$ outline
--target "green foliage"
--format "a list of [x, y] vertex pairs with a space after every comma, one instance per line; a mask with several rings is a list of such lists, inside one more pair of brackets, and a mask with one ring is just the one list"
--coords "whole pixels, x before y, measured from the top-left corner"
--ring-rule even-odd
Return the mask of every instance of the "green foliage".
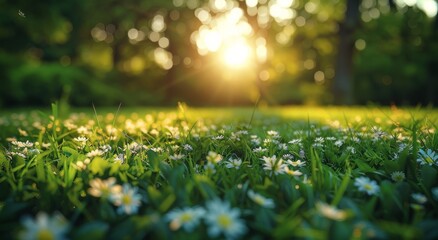
[[[349, 46], [338, 46], [341, 26], [349, 24], [345, 22], [345, 1], [328, 0], [322, 1], [310, 0], [294, 1], [288, 10], [293, 12], [293, 19], [280, 23], [270, 15], [268, 26], [261, 26], [247, 10], [246, 1], [231, 0], [242, 9], [244, 16], [253, 31], [250, 44], [255, 46], [257, 37], [265, 37], [268, 48], [268, 60], [243, 71], [225, 67], [220, 62], [220, 52], [201, 57], [192, 39], [203, 23], [193, 14], [200, 9], [211, 8], [210, 1], [182, 1], [182, 5], [174, 6], [178, 1], [95, 1], [77, 0], [55, 1], [44, 0], [35, 7], [23, 0], [12, 1], [6, 0], [0, 10], [0, 77], [2, 81], [0, 92], [0, 105], [5, 107], [36, 105], [43, 106], [60, 99], [75, 106], [106, 105], [164, 105], [183, 101], [198, 105], [250, 105], [260, 95], [263, 103], [276, 104], [329, 104], [334, 102], [333, 83], [338, 76], [334, 69], [342, 68], [352, 72], [355, 102], [362, 105], [370, 103], [406, 105], [437, 103], [438, 99], [433, 90], [437, 88], [436, 56], [438, 52], [436, 28], [436, 19], [428, 17], [417, 7], [400, 7], [390, 11], [387, 2], [361, 1], [359, 26], [351, 31]], [[154, 60], [156, 50], [162, 48], [157, 41], [149, 39], [154, 17], [163, 16], [165, 27], [158, 35], [170, 44], [164, 48], [172, 57], [173, 67], [166, 71]], [[338, 66], [339, 48], [351, 48], [354, 44], [352, 66]], [[139, 40], [130, 39], [127, 33], [131, 30], [140, 31]], [[260, 72], [268, 74], [269, 80], [261, 81]], [[221, 15], [222, 11], [211, 11], [212, 17]], [[273, 2], [268, 1], [258, 6], [270, 7]], [[324, 77], [316, 79], [316, 74]]]
[[[62, 116], [57, 104], [53, 104], [51, 116], [32, 114], [5, 114], [0, 117], [2, 133], [0, 157], [0, 234], [9, 239], [32, 231], [25, 222], [33, 221], [34, 229], [41, 230], [39, 217], [44, 214], [60, 228], [59, 233], [72, 239], [92, 238], [99, 239], [160, 239], [179, 238], [202, 239], [214, 237], [211, 232], [212, 223], [206, 220], [214, 213], [209, 204], [219, 199], [233, 209], [237, 226], [242, 222], [247, 229], [231, 238], [310, 238], [315, 239], [338, 238], [435, 238], [437, 233], [434, 229], [438, 216], [438, 160], [435, 127], [438, 116], [436, 110], [342, 109], [284, 108], [254, 110], [250, 109], [194, 109], [180, 103], [178, 111], [152, 109], [120, 112], [73, 114]], [[186, 228], [183, 215], [174, 215], [179, 210], [196, 209], [205, 211], [191, 230]], [[420, 149], [431, 156], [423, 164]], [[232, 215], [231, 211], [224, 208], [221, 213]]]

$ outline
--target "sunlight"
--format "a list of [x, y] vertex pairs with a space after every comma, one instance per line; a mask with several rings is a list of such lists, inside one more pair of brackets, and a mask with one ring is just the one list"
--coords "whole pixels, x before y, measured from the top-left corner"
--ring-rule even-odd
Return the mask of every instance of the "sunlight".
[[227, 46], [225, 48], [223, 51], [223, 60], [226, 65], [233, 68], [240, 68], [248, 65], [251, 54], [251, 49], [249, 45], [242, 39], [242, 40], [238, 41]]
[[[196, 45], [200, 55], [206, 55], [210, 53], [216, 53], [221, 63], [228, 67], [235, 69], [245, 67], [251, 65], [251, 57], [257, 51], [248, 42], [253, 35], [254, 32], [251, 26], [247, 21], [242, 10], [238, 7], [234, 7], [225, 12], [215, 13], [217, 14], [211, 13], [206, 9], [196, 9], [196, 17], [203, 23], [199, 28], [191, 37], [192, 43]], [[262, 51], [264, 46], [257, 45], [258, 55], [266, 55], [266, 53]], [[216, 8], [223, 8], [219, 4]]]

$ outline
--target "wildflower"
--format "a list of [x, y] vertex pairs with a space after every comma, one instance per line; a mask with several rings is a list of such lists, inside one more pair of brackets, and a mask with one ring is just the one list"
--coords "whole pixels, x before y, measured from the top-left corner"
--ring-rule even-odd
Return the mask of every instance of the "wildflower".
[[86, 157], [93, 158], [98, 156], [102, 156], [104, 153], [104, 152], [98, 149], [94, 149], [96, 150], [93, 150], [85, 155], [88, 156]]
[[31, 240], [33, 239], [37, 240], [38, 239], [66, 239], [65, 236], [69, 229], [69, 224], [61, 214], [55, 214], [52, 216], [48, 216], [46, 212], [41, 212], [37, 214], [35, 220], [29, 217], [25, 217], [22, 221], [24, 227], [23, 231], [19, 235], [19, 239]]
[[228, 168], [232, 168], [239, 169], [242, 163], [242, 159], [238, 158], [232, 159], [234, 158], [229, 158], [228, 161], [227, 161], [225, 166]]
[[137, 213], [139, 206], [140, 208], [141, 202], [141, 195], [137, 193], [138, 189], [136, 187], [132, 187], [128, 184], [125, 183], [121, 192], [116, 193], [111, 195], [110, 199], [111, 199], [114, 205], [119, 207], [117, 211], [120, 213], [133, 214]]
[[275, 139], [278, 138], [280, 138], [280, 136], [278, 132], [273, 130], [269, 130], [268, 132], [267, 130], [267, 134], [271, 137]]
[[254, 135], [251, 135], [251, 142], [252, 144], [257, 146], [261, 144], [261, 140], [258, 136]]
[[112, 150], [112, 147], [109, 145], [104, 145], [100, 147], [100, 150], [104, 153], [106, 153]]
[[402, 172], [400, 171], [396, 171], [391, 174], [391, 179], [396, 182], [402, 182], [405, 178], [405, 174]]
[[275, 175], [284, 173], [286, 164], [283, 164], [283, 159], [281, 159], [281, 158], [277, 160], [276, 156], [274, 155], [271, 157], [267, 157], [263, 156], [262, 160], [264, 161], [264, 168], [262, 169], [274, 172]]
[[343, 141], [342, 140], [338, 140], [336, 141], [335, 141], [334, 145], [338, 147], [338, 148], [342, 146], [343, 145]]
[[249, 198], [255, 202], [257, 204], [263, 207], [268, 208], [275, 208], [275, 204], [273, 200], [265, 197], [257, 193], [252, 190], [249, 190], [248, 193]]
[[424, 204], [428, 201], [427, 200], [426, 196], [420, 193], [413, 193], [412, 195], [411, 193], [411, 197], [419, 204]]
[[209, 163], [211, 163], [215, 164], [221, 161], [223, 157], [219, 154], [215, 152], [211, 151], [209, 151], [207, 156], [206, 158]]
[[325, 141], [323, 137], [320, 137], [316, 138], [314, 142], [316, 143], [320, 143], [321, 144], [325, 142], [323, 141]]
[[168, 157], [172, 160], [177, 161], [182, 159], [186, 156], [183, 154], [175, 154], [177, 153], [174, 154]]
[[288, 148], [286, 144], [282, 143], [278, 145], [278, 149], [281, 150], [287, 150]]
[[122, 189], [120, 185], [116, 185], [116, 180], [113, 176], [105, 180], [103, 180], [98, 178], [91, 180], [89, 184], [90, 184], [91, 188], [88, 189], [88, 193], [94, 197], [98, 197], [107, 198], [114, 194], [120, 193]]
[[228, 202], [224, 202], [218, 199], [216, 199], [206, 203], [207, 213], [205, 217], [205, 220], [208, 226], [207, 232], [210, 237], [216, 237], [223, 233], [226, 239], [233, 239], [237, 238], [246, 233], [247, 229], [245, 225], [243, 220], [239, 219], [240, 213], [239, 209], [235, 208], [231, 208], [230, 204]]
[[351, 154], [355, 154], [356, 152], [355, 148], [351, 146], [348, 146], [346, 150], [350, 152]]
[[154, 147], [149, 149], [157, 153], [162, 153], [164, 151], [163, 148], [159, 147]]
[[289, 160], [286, 162], [294, 167], [301, 167], [306, 165], [306, 163], [300, 160], [294, 161]]
[[352, 137], [351, 141], [352, 140], [354, 142], [359, 143], [360, 141], [361, 140], [357, 137]]
[[195, 207], [191, 208], [188, 207], [181, 209], [175, 209], [166, 214], [165, 219], [168, 221], [170, 221], [170, 225], [169, 225], [172, 230], [178, 230], [181, 226], [185, 231], [189, 232], [192, 232], [199, 224], [202, 217], [205, 213], [204, 209], [200, 207]]
[[267, 149], [265, 148], [260, 147], [253, 149], [254, 154], [255, 153], [258, 153], [267, 152]]
[[81, 136], [79, 137], [73, 139], [73, 140], [79, 143], [85, 144], [88, 140], [88, 138]]
[[424, 165], [428, 164], [430, 166], [434, 165], [438, 165], [438, 154], [431, 150], [432, 149], [427, 149], [427, 151], [425, 151], [422, 149], [420, 149], [419, 154], [419, 156], [417, 160], [420, 164], [420, 165]]
[[88, 158], [87, 158], [83, 161], [77, 161], [73, 166], [77, 168], [77, 169], [81, 171], [86, 169], [87, 165], [90, 163], [90, 159]]
[[19, 148], [31, 148], [35, 145], [33, 143], [28, 141], [24, 142], [18, 141], [14, 141], [11, 143]]
[[320, 214], [330, 219], [338, 221], [342, 221], [346, 219], [347, 217], [347, 212], [339, 209], [335, 207], [322, 202], [317, 202], [316, 204], [316, 208]]
[[29, 135], [28, 134], [26, 131], [19, 128], [18, 129], [20, 135], [25, 137]]
[[223, 135], [220, 135], [212, 137], [212, 140], [223, 140], [224, 138], [224, 136]]
[[294, 139], [288, 142], [290, 144], [295, 144], [300, 145], [302, 140], [300, 139]]
[[81, 126], [78, 128], [77, 129], [78, 134], [82, 135], [86, 135], [90, 134], [90, 133], [88, 128], [84, 126]]
[[193, 149], [193, 147], [192, 146], [188, 144], [184, 144], [183, 147], [185, 151], [192, 151]]
[[366, 177], [357, 177], [354, 184], [357, 188], [358, 186], [359, 191], [364, 192], [365, 192], [369, 195], [374, 195], [378, 193], [379, 191], [379, 187], [376, 182], [376, 181], [370, 179]]
[[125, 159], [125, 155], [123, 154], [117, 154], [119, 155], [114, 155], [114, 161], [119, 163], [122, 164], [123, 164]]
[[287, 166], [285, 166], [284, 169], [285, 173], [286, 173], [293, 176], [301, 176], [303, 173], [298, 170], [293, 170], [291, 169]]

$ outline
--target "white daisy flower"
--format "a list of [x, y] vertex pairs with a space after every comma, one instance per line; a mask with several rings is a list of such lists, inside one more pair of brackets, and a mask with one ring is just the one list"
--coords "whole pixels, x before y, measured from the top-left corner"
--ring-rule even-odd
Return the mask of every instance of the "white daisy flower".
[[46, 212], [41, 212], [37, 214], [35, 220], [29, 217], [25, 217], [22, 221], [24, 228], [19, 235], [19, 239], [27, 240], [50, 239], [55, 239], [57, 240], [66, 239], [65, 236], [69, 229], [69, 224], [61, 214], [55, 214], [52, 216], [48, 216]]
[[357, 189], [362, 192], [365, 192], [369, 195], [374, 195], [378, 194], [379, 190], [380, 190], [378, 185], [377, 185], [376, 181], [370, 179], [366, 177], [359, 177], [355, 179], [355, 181], [354, 185], [359, 188]]
[[182, 209], [175, 209], [166, 214], [165, 219], [170, 222], [169, 227], [170, 225], [171, 230], [175, 230], [175, 231], [182, 227], [185, 231], [190, 232], [192, 232], [199, 224], [201, 219], [205, 213], [206, 212], [203, 208], [199, 207], [194, 207], [192, 208], [186, 207]]
[[426, 165], [426, 164], [431, 166], [434, 165], [438, 165], [438, 154], [431, 150], [432, 149], [427, 149], [425, 152], [423, 149], [420, 149], [419, 152], [419, 156], [416, 161], [420, 163], [420, 165]]
[[273, 157], [269, 157], [263, 156], [262, 159], [264, 162], [263, 166], [264, 165], [263, 169], [268, 171], [272, 171], [275, 175], [284, 173], [286, 165], [283, 163], [283, 159], [277, 159], [275, 155], [271, 156]]
[[122, 191], [122, 187], [120, 185], [116, 184], [116, 180], [114, 177], [110, 177], [109, 179], [103, 180], [99, 178], [94, 179], [89, 182], [91, 188], [88, 189], [88, 193], [93, 196], [96, 197], [108, 198], [112, 195], [120, 193]]
[[218, 237], [222, 233], [226, 239], [235, 239], [240, 237], [246, 233], [247, 229], [245, 225], [244, 221], [239, 218], [240, 214], [240, 210], [236, 208], [232, 208], [228, 202], [224, 202], [218, 199], [216, 199], [206, 203], [207, 212], [205, 216], [205, 220], [208, 227], [207, 232], [210, 237]]
[[222, 155], [219, 154], [215, 152], [211, 151], [209, 151], [207, 156], [206, 158], [209, 163], [217, 164], [219, 162], [223, 159]]
[[275, 208], [275, 204], [273, 200], [265, 197], [260, 194], [257, 193], [252, 190], [249, 190], [248, 193], [249, 198], [257, 204], [263, 207], [268, 208]]
[[411, 197], [419, 204], [424, 204], [428, 201], [427, 200], [426, 196], [420, 193], [413, 193], [412, 195], [411, 193]]
[[342, 221], [346, 219], [347, 217], [347, 212], [339, 209], [335, 207], [322, 202], [317, 202], [316, 204], [316, 208], [321, 215], [333, 220], [340, 221]]
[[229, 158], [228, 161], [224, 162], [227, 164], [225, 166], [228, 168], [232, 168], [239, 169], [242, 163], [242, 159], [238, 158]]
[[120, 207], [116, 210], [121, 214], [124, 213], [128, 214], [128, 215], [137, 213], [139, 206], [140, 208], [141, 202], [141, 195], [137, 193], [138, 189], [139, 188], [133, 187], [132, 187], [128, 184], [125, 183], [121, 192], [116, 193], [111, 195], [110, 199], [111, 199], [114, 205]]

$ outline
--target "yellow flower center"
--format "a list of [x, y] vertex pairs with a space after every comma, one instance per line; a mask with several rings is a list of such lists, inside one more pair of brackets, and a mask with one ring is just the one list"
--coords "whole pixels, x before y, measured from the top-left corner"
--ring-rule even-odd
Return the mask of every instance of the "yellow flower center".
[[366, 184], [365, 183], [364, 188], [369, 191], [373, 189], [373, 188], [370, 184]]
[[125, 195], [122, 197], [122, 201], [123, 205], [130, 205], [132, 203], [132, 199], [131, 196], [127, 195]]
[[254, 202], [255, 202], [260, 205], [264, 205], [265, 201], [264, 200], [261, 196], [255, 196], [254, 198]]
[[191, 214], [187, 213], [183, 213], [180, 218], [181, 222], [184, 223], [188, 222], [193, 219], [193, 216]]
[[232, 225], [232, 221], [230, 217], [224, 214], [220, 214], [222, 215], [219, 215], [217, 219], [218, 225], [222, 228], [226, 229], [230, 227]]
[[425, 161], [430, 164], [434, 163], [433, 159], [432, 158], [428, 156], [428, 157], [425, 158]]
[[36, 239], [39, 240], [52, 240], [56, 238], [54, 237], [52, 232], [50, 230], [46, 229], [41, 229], [38, 233]]

